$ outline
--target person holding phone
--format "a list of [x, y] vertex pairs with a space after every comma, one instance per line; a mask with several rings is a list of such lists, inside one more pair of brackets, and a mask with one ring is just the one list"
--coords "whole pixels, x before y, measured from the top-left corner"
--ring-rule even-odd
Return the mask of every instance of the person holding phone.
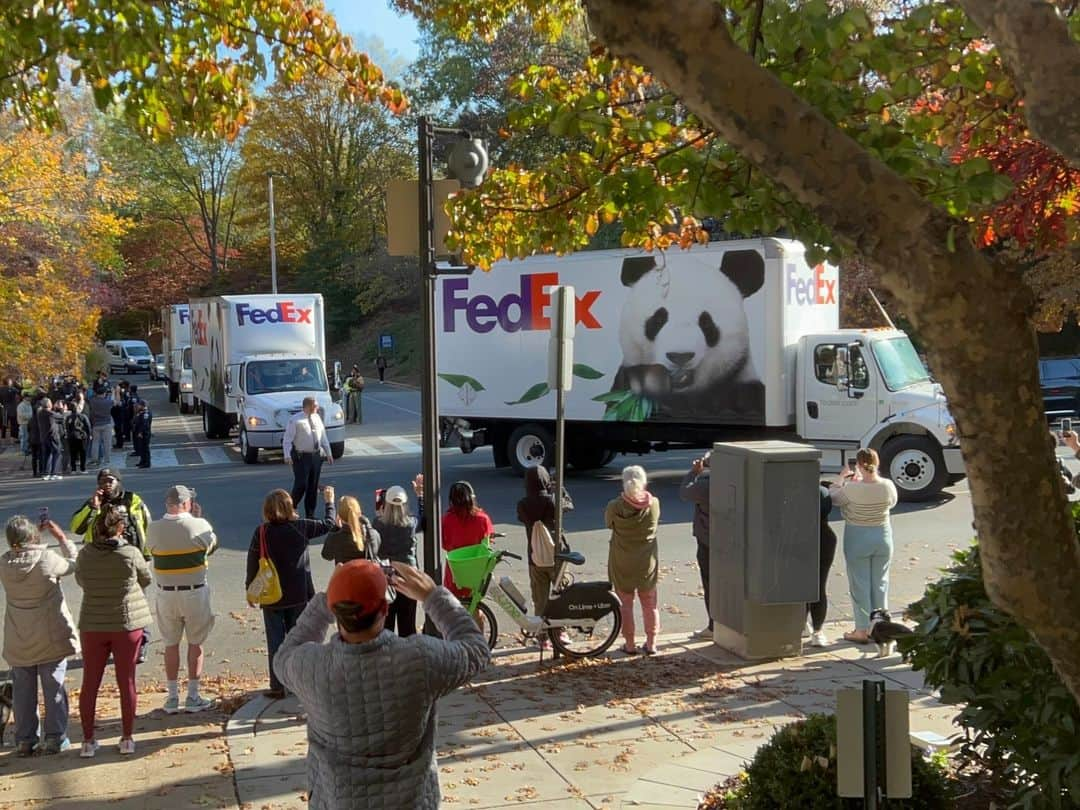
[[[9, 549], [0, 559], [0, 581], [6, 598], [2, 654], [12, 669], [16, 751], [19, 757], [31, 756], [36, 752], [55, 754], [70, 748], [67, 732], [69, 707], [65, 682], [68, 657], [79, 653], [79, 644], [72, 617], [65, 601], [61, 580], [75, 572], [77, 550], [58, 525], [49, 519], [47, 506], [40, 511], [37, 527], [28, 517], [16, 515], [7, 522], [5, 532]], [[38, 682], [44, 693], [45, 717], [42, 727], [38, 712]], [[59, 545], [60, 553], [48, 548], [42, 537], [42, 531], [52, 536]]]
[[286, 635], [295, 625], [305, 606], [315, 593], [310, 564], [309, 542], [336, 529], [335, 491], [331, 485], [322, 489], [325, 508], [324, 520], [299, 519], [292, 498], [284, 489], [275, 489], [266, 496], [262, 510], [263, 521], [254, 531], [248, 547], [245, 591], [258, 573], [261, 538], [265, 538], [267, 553], [277, 570], [283, 597], [275, 604], [262, 607], [267, 644], [270, 688], [263, 694], [273, 699], [285, 698], [285, 688], [274, 671], [274, 658]]
[[840, 508], [845, 520], [843, 547], [854, 613], [855, 629], [844, 634], [845, 640], [860, 644], [869, 644], [870, 613], [877, 609], [888, 610], [889, 571], [893, 550], [890, 511], [899, 502], [895, 484], [879, 476], [879, 458], [876, 450], [865, 448], [858, 450], [854, 471], [849, 466], [840, 480], [829, 488], [832, 504]]
[[710, 464], [711, 452], [707, 452], [700, 458], [694, 460], [690, 469], [685, 475], [680, 486], [680, 499], [694, 505], [692, 532], [697, 548], [696, 556], [702, 586], [708, 621], [707, 626], [691, 634], [694, 639], [713, 639], [714, 622], [711, 613], [710, 590], [710, 549], [709, 544], [710, 522]]
[[[417, 551], [418, 535], [422, 528], [424, 515], [423, 486], [423, 475], [416, 475], [412, 484], [417, 500], [417, 514], [413, 515], [409, 508], [409, 499], [405, 488], [396, 485], [382, 491], [382, 507], [377, 513], [373, 526], [380, 536], [379, 556], [384, 565], [389, 566], [396, 562], [416, 567], [418, 563]], [[417, 606], [415, 599], [402, 592], [398, 591], [390, 604], [385, 621], [386, 629], [404, 638], [415, 634]]]

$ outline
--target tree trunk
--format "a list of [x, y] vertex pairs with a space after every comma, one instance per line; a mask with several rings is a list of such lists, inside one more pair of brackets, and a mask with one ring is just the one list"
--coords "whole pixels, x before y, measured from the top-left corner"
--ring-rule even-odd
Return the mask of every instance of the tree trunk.
[[982, 554], [985, 584], [992, 599], [1032, 632], [1075, 697], [1080, 701], [1080, 624], [1062, 620], [1062, 607], [1080, 605], [1080, 549], [1051, 449], [1037, 376], [1037, 346], [1029, 317], [1033, 298], [1015, 270], [991, 263], [968, 241], [966, 224], [949, 218], [920, 197], [906, 182], [756, 64], [730, 37], [721, 6], [712, 0], [684, 0], [674, 15], [668, 0], [585, 0], [593, 32], [614, 52], [646, 66], [716, 132], [817, 215], [841, 243], [867, 259], [927, 340], [931, 362], [941, 379], [960, 432]]

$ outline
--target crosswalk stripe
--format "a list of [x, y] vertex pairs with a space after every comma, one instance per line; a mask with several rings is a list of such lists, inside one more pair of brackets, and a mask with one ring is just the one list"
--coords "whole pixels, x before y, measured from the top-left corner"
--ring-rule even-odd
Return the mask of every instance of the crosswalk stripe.
[[355, 438], [348, 438], [345, 442], [345, 455], [375, 456], [383, 454], [366, 442]]
[[151, 447], [150, 456], [150, 462], [152, 467], [168, 467], [179, 466], [179, 460], [174, 450], [168, 449], [155, 450]]
[[421, 454], [423, 449], [422, 445], [406, 437], [394, 436], [379, 437], [385, 442], [393, 446], [403, 453], [410, 454]]
[[227, 464], [233, 462], [233, 458], [229, 455], [224, 447], [216, 446], [202, 447], [197, 448], [203, 464], [211, 465], [218, 464]]

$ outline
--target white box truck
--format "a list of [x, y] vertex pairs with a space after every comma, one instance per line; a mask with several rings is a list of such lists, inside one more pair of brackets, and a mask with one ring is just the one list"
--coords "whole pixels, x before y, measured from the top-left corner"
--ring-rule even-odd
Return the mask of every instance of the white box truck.
[[[260, 449], [280, 450], [286, 425], [292, 416], [301, 411], [303, 398], [315, 397], [335, 459], [344, 453], [344, 412], [332, 398], [325, 363], [324, 310], [321, 294], [253, 294], [210, 297], [190, 300], [194, 392], [202, 414], [204, 434], [209, 438], [226, 438], [232, 427], [237, 426], [240, 451], [246, 463], [256, 463]], [[331, 379], [336, 387], [340, 372], [336, 363]]]
[[165, 360], [165, 374], [169, 397], [169, 402], [178, 402], [181, 414], [193, 413], [195, 401], [193, 385], [191, 352], [190, 345], [190, 318], [189, 307], [187, 303], [169, 305], [162, 308], [161, 319], [163, 332], [162, 350]]
[[438, 370], [442, 445], [459, 444], [464, 451], [491, 444], [496, 465], [522, 470], [532, 464], [553, 462], [554, 397], [546, 384], [553, 286], [573, 285], [576, 296], [573, 390], [567, 396], [567, 459], [574, 468], [587, 469], [609, 463], [617, 452], [637, 453], [679, 447], [707, 447], [718, 441], [776, 438], [808, 442], [823, 450], [823, 471], [836, 471], [863, 446], [879, 450], [883, 468], [905, 499], [927, 499], [964, 474], [956, 428], [939, 385], [933, 382], [905, 333], [894, 329], [839, 329], [838, 270], [828, 265], [809, 266], [800, 242], [767, 238], [714, 243], [684, 251], [646, 253], [633, 250], [592, 251], [499, 263], [488, 273], [440, 277], [437, 288]]

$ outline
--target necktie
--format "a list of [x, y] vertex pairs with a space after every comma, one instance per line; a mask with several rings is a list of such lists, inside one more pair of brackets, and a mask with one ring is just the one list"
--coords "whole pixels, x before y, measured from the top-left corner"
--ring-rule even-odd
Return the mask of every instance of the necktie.
[[312, 452], [317, 452], [319, 448], [319, 442], [315, 426], [313, 420], [313, 415], [309, 414], [307, 418], [311, 432], [312, 448]]

